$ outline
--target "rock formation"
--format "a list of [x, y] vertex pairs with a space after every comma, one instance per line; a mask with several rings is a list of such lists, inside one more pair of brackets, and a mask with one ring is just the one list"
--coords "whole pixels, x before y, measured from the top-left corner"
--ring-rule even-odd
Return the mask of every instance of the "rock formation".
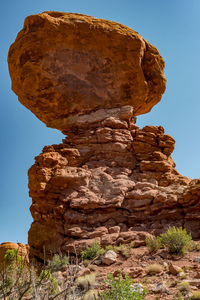
[[165, 88], [166, 81], [163, 74], [164, 62], [157, 49], [144, 40], [139, 34], [129, 28], [114, 22], [101, 20], [78, 14], [46, 12], [41, 14], [30, 16], [25, 20], [24, 27], [9, 51], [8, 60], [13, 89], [21, 102], [49, 127], [57, 128], [67, 135], [61, 144], [44, 147], [43, 152], [35, 158], [35, 163], [29, 170], [29, 188], [32, 199], [31, 213], [34, 219], [29, 232], [29, 244], [32, 255], [42, 258], [45, 249], [46, 253], [60, 251], [70, 253], [78, 252], [95, 241], [99, 241], [102, 245], [128, 243], [134, 239], [136, 245], [144, 244], [147, 232], [159, 233], [169, 225], [184, 226], [195, 238], [200, 237], [199, 211], [200, 207], [200, 180], [192, 180], [179, 174], [171, 157], [175, 140], [165, 133], [163, 127], [147, 126], [140, 130], [135, 124], [135, 116], [147, 112], [160, 100]]
[[157, 49], [144, 40], [138, 33], [127, 27], [117, 23], [78, 14], [51, 12], [46, 12], [38, 15], [33, 15], [26, 18], [23, 29], [19, 33], [15, 42], [10, 48], [8, 57], [9, 69], [12, 80], [12, 89], [19, 96], [19, 101], [29, 109], [48, 126], [60, 129], [67, 127], [67, 117], [75, 113], [87, 113], [102, 108], [110, 108], [130, 105], [134, 106], [134, 114], [137, 115], [148, 112], [160, 99], [165, 89], [166, 81], [163, 74], [164, 62]]
[[14, 249], [18, 250], [18, 255], [22, 257], [26, 260], [28, 260], [28, 254], [29, 250], [28, 249], [28, 245], [25, 245], [21, 243], [15, 243], [9, 242], [5, 242], [1, 244], [0, 245], [0, 269], [1, 267], [2, 262], [3, 264], [5, 253], [6, 255], [7, 250], [14, 250]]

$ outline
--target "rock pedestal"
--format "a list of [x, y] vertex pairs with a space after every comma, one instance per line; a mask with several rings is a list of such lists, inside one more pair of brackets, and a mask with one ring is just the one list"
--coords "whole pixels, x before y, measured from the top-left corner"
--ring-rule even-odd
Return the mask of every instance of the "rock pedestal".
[[77, 253], [95, 241], [99, 241], [103, 245], [128, 243], [134, 240], [144, 244], [146, 235], [144, 231], [159, 233], [170, 225], [183, 226], [190, 230], [194, 237], [200, 237], [198, 216], [199, 206], [199, 193], [200, 181], [193, 181], [180, 175], [175, 168], [175, 164], [170, 155], [174, 148], [174, 139], [164, 133], [163, 127], [147, 126], [140, 130], [132, 121], [133, 111], [131, 105], [114, 109], [102, 109], [86, 115], [74, 116], [69, 129], [67, 138], [59, 145], [45, 146], [43, 153], [36, 157], [36, 161], [29, 171], [29, 183], [30, 195], [33, 200], [31, 211], [34, 221], [29, 232], [29, 243], [34, 255], [41, 257], [43, 252], [43, 246], [48, 251], [58, 251], [74, 253], [75, 246]]

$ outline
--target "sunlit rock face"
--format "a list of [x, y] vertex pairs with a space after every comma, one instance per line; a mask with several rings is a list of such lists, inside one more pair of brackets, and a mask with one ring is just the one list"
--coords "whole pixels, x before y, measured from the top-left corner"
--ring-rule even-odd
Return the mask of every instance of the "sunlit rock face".
[[200, 237], [199, 226], [199, 211], [200, 181], [192, 181], [188, 178], [180, 175], [175, 168], [175, 164], [171, 157], [175, 140], [165, 133], [163, 127], [147, 126], [140, 130], [131, 120], [133, 110], [130, 105], [115, 109], [104, 109], [79, 117], [79, 121], [74, 117], [75, 122], [68, 131], [68, 135], [62, 144], [45, 147], [40, 155], [36, 157], [35, 164], [29, 169], [29, 183], [30, 195], [33, 200], [31, 211], [34, 221], [29, 232], [29, 242], [33, 256], [42, 257], [44, 245], [46, 251], [55, 252], [59, 249], [65, 253], [74, 253], [75, 246], [77, 254], [87, 246], [92, 244], [96, 239], [103, 245], [128, 243], [134, 239], [137, 246], [145, 244], [146, 231], [153, 233], [159, 233], [164, 230], [170, 225], [185, 226], [196, 237]]
[[146, 113], [160, 100], [167, 84], [163, 73], [164, 69], [164, 62], [157, 49], [147, 42], [134, 30], [115, 22], [95, 18], [79, 14], [52, 12], [44, 12], [44, 13], [27, 17], [23, 28], [10, 48], [8, 58], [9, 69], [12, 82], [12, 89], [18, 95], [19, 101], [29, 109], [48, 126], [63, 130], [66, 126], [65, 118], [71, 114], [78, 113], [87, 113], [102, 108], [113, 108], [128, 105], [133, 106], [135, 115]]
[[200, 237], [199, 211], [200, 207], [200, 180], [192, 180], [179, 174], [175, 168], [175, 164], [171, 156], [174, 149], [174, 139], [165, 133], [162, 126], [146, 126], [142, 129], [135, 125], [135, 116], [149, 111], [160, 100], [165, 88], [166, 81], [163, 74], [164, 62], [157, 49], [144, 40], [139, 34], [129, 28], [114, 22], [94, 18], [78, 14], [51, 12], [45, 12], [41, 14], [30, 16], [25, 20], [24, 27], [9, 51], [8, 60], [13, 89], [18, 96], [20, 101], [48, 126], [61, 130], [67, 136], [60, 145], [45, 146], [41, 154], [36, 157], [34, 165], [29, 169], [29, 188], [32, 199], [31, 212], [33, 219], [28, 238], [31, 255], [40, 258], [58, 252], [79, 254], [82, 249], [96, 241], [103, 245], [129, 243], [134, 240], [134, 246], [144, 245], [146, 236], [150, 233], [160, 233], [170, 225], [183, 226], [196, 238]]

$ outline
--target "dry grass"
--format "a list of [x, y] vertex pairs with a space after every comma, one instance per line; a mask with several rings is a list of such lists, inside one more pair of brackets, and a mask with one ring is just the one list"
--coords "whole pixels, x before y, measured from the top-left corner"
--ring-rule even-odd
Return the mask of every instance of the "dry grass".
[[146, 273], [150, 275], [153, 275], [161, 273], [163, 270], [163, 269], [162, 265], [158, 264], [154, 263], [156, 264], [152, 264], [146, 267]]

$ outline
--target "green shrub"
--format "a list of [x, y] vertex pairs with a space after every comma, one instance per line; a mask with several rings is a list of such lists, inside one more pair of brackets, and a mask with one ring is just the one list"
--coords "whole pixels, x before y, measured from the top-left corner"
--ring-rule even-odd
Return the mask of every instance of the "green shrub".
[[178, 288], [180, 292], [184, 295], [185, 295], [192, 290], [191, 289], [191, 288], [189, 283], [185, 281], [183, 281], [179, 284]]
[[190, 246], [192, 238], [191, 239], [191, 234], [188, 234], [185, 229], [182, 229], [182, 227], [177, 228], [173, 226], [174, 227], [169, 228], [165, 233], [160, 235], [162, 244], [167, 247], [168, 251], [171, 253], [181, 254], [185, 254]]
[[133, 286], [133, 280], [127, 274], [124, 279], [121, 274], [119, 276], [117, 280], [112, 274], [108, 274], [107, 278], [108, 276], [109, 289], [105, 290], [101, 295], [101, 299], [106, 300], [141, 300], [145, 299], [145, 295], [147, 294], [146, 290], [135, 289]]
[[45, 288], [48, 284], [48, 291], [50, 295], [56, 294], [59, 291], [58, 286], [58, 281], [56, 279], [49, 270], [43, 269], [39, 275], [38, 277], [37, 284], [39, 283], [41, 286], [41, 287]]
[[146, 237], [146, 245], [149, 251], [149, 253], [152, 253], [158, 251], [161, 247], [162, 245], [160, 237], [150, 236], [152, 237]]
[[9, 263], [13, 263], [17, 261], [22, 261], [22, 257], [18, 254], [18, 249], [8, 249], [6, 252], [5, 257], [4, 255], [4, 260], [5, 262], [11, 264]]
[[118, 253], [119, 251], [122, 255], [123, 256], [127, 258], [130, 257], [131, 253], [131, 250], [134, 246], [134, 241], [128, 244], [120, 244], [120, 246], [118, 248]]
[[63, 256], [63, 258], [61, 255], [55, 254], [52, 259], [53, 260], [48, 261], [48, 267], [51, 271], [52, 272], [59, 271], [62, 267], [63, 266], [68, 264], [69, 262], [68, 258], [67, 256]]
[[98, 242], [94, 242], [92, 246], [91, 247], [87, 247], [86, 249], [81, 252], [81, 253], [82, 260], [85, 260], [90, 259], [90, 260], [94, 258], [98, 255], [101, 254], [102, 249], [99, 243]]
[[108, 251], [111, 250], [112, 250], [116, 253], [118, 253], [118, 247], [114, 245], [108, 245], [104, 248], [106, 249], [102, 249], [104, 250], [104, 253], [100, 253], [103, 254]]

